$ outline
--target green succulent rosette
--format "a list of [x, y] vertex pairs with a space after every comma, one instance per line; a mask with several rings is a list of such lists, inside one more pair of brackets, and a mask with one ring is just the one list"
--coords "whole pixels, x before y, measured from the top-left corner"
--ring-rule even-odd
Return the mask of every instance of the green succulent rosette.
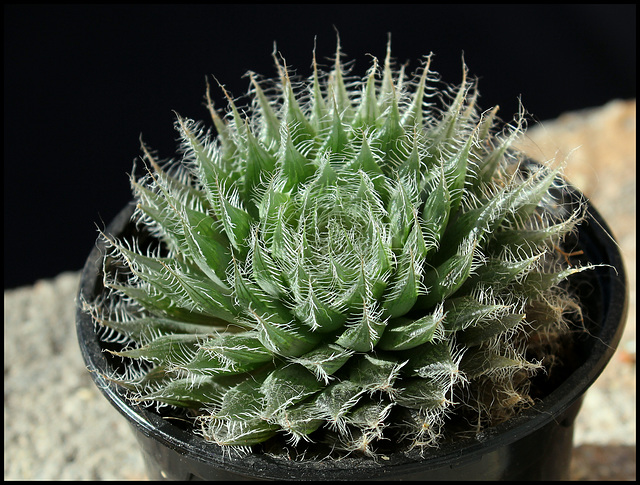
[[545, 354], [566, 326], [566, 314], [577, 308], [558, 283], [583, 268], [567, 265], [559, 244], [581, 218], [580, 210], [567, 210], [552, 197], [551, 189], [559, 183], [558, 170], [527, 164], [512, 145], [522, 130], [522, 116], [498, 130], [497, 108], [483, 112], [476, 106], [477, 84], [468, 80], [465, 66], [461, 85], [442, 88], [427, 56], [413, 76], [393, 67], [389, 51], [382, 67], [375, 61], [363, 80], [346, 74], [339, 49], [327, 73], [314, 64], [310, 79], [294, 79], [283, 60], [276, 60], [278, 79], [260, 81], [252, 72], [248, 105], [240, 107], [229, 95], [227, 115], [218, 115], [206, 93], [216, 135], [206, 131], [203, 124], [177, 116], [181, 161], [159, 163], [143, 145], [147, 174], [130, 180], [137, 203], [134, 222], [152, 236], [151, 244], [104, 235], [110, 249], [104, 264], [108, 296], [87, 306], [107, 337], [125, 344], [116, 354], [128, 363], [124, 374], [110, 376], [139, 402], [185, 408], [201, 435], [231, 450], [247, 451], [253, 445], [284, 437], [292, 447], [307, 443], [328, 443], [332, 450], [376, 455], [377, 444], [391, 435], [408, 449], [437, 446], [448, 418], [460, 410], [476, 412], [478, 423], [493, 423], [508, 418], [529, 402], [529, 377], [545, 366]]

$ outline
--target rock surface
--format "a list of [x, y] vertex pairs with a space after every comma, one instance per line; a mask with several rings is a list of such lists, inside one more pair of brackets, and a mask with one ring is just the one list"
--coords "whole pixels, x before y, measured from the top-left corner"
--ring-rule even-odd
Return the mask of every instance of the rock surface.
[[95, 386], [84, 366], [77, 342], [75, 327], [75, 298], [79, 282], [79, 272], [62, 273], [53, 280], [41, 280], [32, 286], [6, 291], [4, 295], [4, 478], [26, 480], [102, 480], [145, 479], [144, 467], [137, 443], [126, 422], [106, 400]]
[[[126, 422], [95, 387], [84, 367], [75, 335], [75, 298], [80, 272], [68, 272], [50, 280], [37, 281], [33, 286], [4, 291], [4, 480], [144, 480], [145, 472], [138, 446]], [[574, 459], [572, 463], [572, 478], [578, 480], [636, 480], [635, 369], [635, 233], [636, 225], [635, 202], [635, 101], [614, 101], [600, 108], [568, 114], [529, 130], [523, 147], [534, 158], [547, 161], [557, 153], [562, 157], [574, 147], [582, 145], [568, 160], [566, 173], [569, 179], [589, 196], [597, 208], [610, 223], [623, 251], [629, 273], [630, 297], [629, 318], [623, 339], [609, 366], [587, 394], [576, 424]]]

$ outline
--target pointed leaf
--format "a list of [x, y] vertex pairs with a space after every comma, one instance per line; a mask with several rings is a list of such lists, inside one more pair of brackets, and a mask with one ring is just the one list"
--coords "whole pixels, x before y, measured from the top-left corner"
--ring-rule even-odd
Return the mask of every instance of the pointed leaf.
[[219, 324], [220, 320], [208, 315], [177, 305], [175, 301], [163, 294], [151, 289], [147, 284], [140, 287], [133, 287], [109, 283], [108, 286], [120, 292], [133, 300], [153, 315], [160, 317], [187, 323], [204, 325]]
[[490, 340], [499, 335], [514, 329], [525, 319], [526, 314], [508, 314], [495, 319], [479, 322], [459, 333], [460, 342], [468, 346], [473, 346]]
[[425, 201], [422, 211], [422, 218], [426, 233], [437, 243], [439, 242], [446, 229], [449, 218], [451, 206], [451, 202], [450, 193], [445, 180], [444, 172], [436, 169], [434, 173], [438, 174], [433, 181], [433, 186]]
[[456, 254], [452, 257], [437, 267], [426, 272], [423, 279], [423, 283], [427, 290], [427, 294], [420, 297], [417, 303], [420, 308], [428, 308], [440, 302], [454, 294], [462, 285], [469, 276], [473, 262], [475, 249], [478, 241], [474, 238], [470, 238], [461, 244]]
[[206, 214], [185, 208], [183, 225], [186, 242], [191, 256], [200, 269], [222, 289], [229, 289], [224, 281], [226, 274], [226, 270], [231, 260], [231, 256], [227, 238], [216, 229], [215, 221]]
[[387, 322], [382, 316], [382, 312], [377, 310], [370, 303], [364, 302], [361, 313], [353, 318], [351, 322], [347, 322], [346, 329], [335, 343], [345, 348], [353, 350], [357, 352], [369, 352], [375, 347], [382, 334]]
[[112, 352], [113, 354], [134, 359], [143, 359], [160, 365], [165, 364], [171, 364], [177, 362], [186, 362], [192, 357], [196, 350], [197, 344], [201, 337], [197, 335], [183, 334], [177, 334], [175, 335], [166, 335], [158, 337], [151, 341], [147, 344], [134, 349], [124, 350], [117, 352]]
[[403, 380], [401, 390], [394, 399], [401, 406], [411, 409], [428, 410], [441, 408], [446, 405], [447, 401], [446, 394], [449, 388], [438, 380], [432, 379], [413, 379]]
[[271, 105], [267, 97], [253, 75], [250, 75], [250, 80], [254, 87], [256, 95], [261, 111], [264, 122], [260, 124], [264, 127], [264, 132], [261, 136], [267, 143], [272, 142], [280, 142], [280, 137], [279, 132], [280, 126], [280, 122]]
[[323, 380], [326, 384], [333, 374], [346, 364], [353, 354], [353, 351], [348, 350], [334, 344], [325, 344], [305, 354], [290, 360], [303, 366], [313, 373], [318, 380]]
[[351, 366], [349, 376], [349, 382], [353, 383], [369, 391], [382, 391], [387, 393], [391, 393], [395, 382], [399, 375], [402, 368], [406, 363], [391, 357], [382, 357], [371, 354], [364, 354]]
[[286, 180], [285, 191], [292, 191], [296, 189], [298, 185], [304, 183], [314, 172], [314, 165], [294, 146], [290, 131], [287, 127], [283, 132], [280, 152], [278, 156], [278, 164]]
[[120, 321], [115, 319], [107, 319], [94, 315], [94, 319], [102, 325], [116, 331], [120, 334], [125, 335], [138, 342], [143, 342], [151, 340], [159, 335], [176, 334], [205, 334], [228, 329], [229, 325], [227, 321], [211, 319], [207, 324], [197, 323], [192, 323], [154, 316], [149, 316]]
[[442, 324], [444, 317], [443, 306], [439, 305], [434, 312], [415, 320], [406, 318], [400, 318], [391, 320], [377, 346], [379, 349], [392, 351], [409, 349], [431, 341], [439, 334], [438, 330]]
[[349, 138], [338, 112], [337, 106], [334, 106], [332, 122], [330, 130], [322, 147], [322, 151], [328, 151], [333, 154], [344, 154], [345, 149], [349, 143]]
[[284, 280], [282, 276], [282, 269], [277, 265], [269, 252], [264, 246], [259, 235], [257, 226], [253, 230], [250, 256], [253, 275], [254, 279], [261, 289], [271, 296], [277, 298], [281, 298], [285, 296], [286, 292]]
[[375, 126], [379, 115], [379, 110], [376, 95], [375, 76], [377, 68], [377, 61], [374, 57], [374, 65], [370, 68], [367, 80], [360, 102], [353, 125], [355, 127], [361, 127], [366, 128], [370, 126]]
[[320, 392], [313, 402], [313, 413], [320, 417], [331, 425], [338, 426], [344, 426], [344, 419], [347, 414], [359, 401], [366, 391], [359, 385], [348, 380], [343, 380], [331, 384]]
[[279, 368], [270, 373], [261, 386], [261, 391], [265, 398], [265, 408], [264, 412], [266, 417], [270, 417], [317, 393], [323, 386], [316, 378], [314, 374], [302, 366], [297, 364], [294, 364]]
[[174, 406], [190, 408], [200, 408], [204, 405], [214, 402], [220, 399], [226, 390], [223, 386], [216, 382], [210, 378], [204, 377], [197, 379], [190, 378], [180, 379], [171, 379], [157, 389], [141, 395], [136, 401], [149, 401], [160, 402]]
[[385, 294], [383, 303], [384, 315], [393, 318], [399, 317], [410, 311], [415, 305], [421, 292], [420, 278], [422, 273], [422, 268], [423, 258], [418, 259], [411, 248], [401, 254], [395, 277]]
[[256, 332], [244, 332], [236, 334], [224, 334], [204, 341], [199, 344], [199, 354], [223, 365], [225, 369], [233, 373], [237, 373], [246, 372], [254, 369], [265, 363], [272, 361], [274, 357], [262, 344], [258, 338]]
[[317, 430], [324, 424], [324, 420], [316, 417], [310, 413], [310, 404], [306, 402], [302, 402], [288, 407], [278, 412], [273, 416], [272, 420], [280, 426], [285, 431], [294, 435], [294, 440], [309, 434]]
[[220, 419], [249, 420], [252, 418], [257, 418], [263, 414], [264, 402], [265, 397], [261, 389], [262, 383], [267, 374], [263, 376], [250, 376], [232, 387], [226, 392], [222, 399], [220, 407], [214, 413], [215, 418]]
[[236, 196], [230, 196], [220, 193], [219, 205], [220, 211], [220, 217], [226, 234], [231, 244], [238, 252], [241, 258], [245, 258], [248, 250], [248, 240], [250, 233], [250, 228], [253, 221], [251, 216], [240, 204]]
[[454, 332], [465, 329], [477, 324], [480, 321], [496, 317], [498, 312], [500, 312], [507, 308], [504, 304], [498, 303], [480, 301], [472, 296], [462, 296], [464, 297], [453, 298], [446, 301], [445, 306], [446, 315], [444, 322], [444, 327], [447, 332]]

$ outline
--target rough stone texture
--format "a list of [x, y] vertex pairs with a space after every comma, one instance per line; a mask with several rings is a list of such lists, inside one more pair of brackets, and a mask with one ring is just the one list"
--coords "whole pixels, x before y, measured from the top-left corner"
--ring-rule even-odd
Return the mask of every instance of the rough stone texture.
[[[4, 480], [44, 479], [91, 480], [145, 479], [145, 472], [138, 446], [126, 422], [95, 387], [84, 367], [75, 335], [75, 296], [79, 279], [79, 272], [68, 272], [50, 280], [37, 281], [33, 286], [4, 291]], [[568, 114], [529, 130], [524, 147], [534, 158], [545, 160], [552, 158], [557, 151], [562, 156], [576, 146], [582, 145], [569, 159], [566, 172], [569, 179], [589, 196], [608, 221], [622, 248], [629, 272], [630, 296], [629, 318], [623, 339], [609, 366], [587, 394], [584, 405], [576, 424], [576, 445], [572, 467], [572, 478], [576, 480], [636, 480], [635, 401], [635, 160], [635, 101], [621, 102], [615, 101], [600, 108]]]
[[98, 480], [145, 479], [144, 467], [137, 443], [126, 422], [96, 388], [85, 368], [78, 346], [75, 329], [75, 298], [79, 282], [79, 272], [61, 274], [53, 280], [42, 280], [32, 286], [5, 291], [4, 299], [4, 478], [26, 480]]

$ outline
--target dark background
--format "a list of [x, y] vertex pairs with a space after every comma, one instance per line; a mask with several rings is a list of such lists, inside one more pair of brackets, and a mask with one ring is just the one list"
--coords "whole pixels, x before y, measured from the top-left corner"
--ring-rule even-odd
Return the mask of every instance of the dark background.
[[[163, 158], [172, 158], [176, 145], [172, 110], [191, 118], [210, 121], [203, 103], [206, 76], [214, 75], [236, 97], [246, 92], [249, 81], [243, 75], [249, 70], [272, 77], [275, 73], [271, 56], [274, 40], [289, 65], [305, 76], [311, 73], [311, 57], [316, 35], [318, 60], [334, 55], [337, 28], [345, 54], [356, 62], [353, 74], [364, 75], [371, 62], [368, 54], [384, 59], [388, 32], [392, 33], [392, 51], [398, 62], [410, 61], [410, 71], [417, 67], [420, 57], [434, 51], [432, 67], [449, 83], [459, 83], [462, 52], [472, 75], [480, 77], [481, 106], [487, 109], [499, 103], [501, 116], [508, 119], [517, 111], [519, 95], [526, 109], [538, 120], [552, 119], [567, 111], [599, 106], [610, 100], [636, 98], [636, 5], [562, 5], [504, 6], [480, 5], [239, 5], [135, 6], [4, 6], [4, 289], [55, 276], [62, 271], [80, 270], [96, 238], [96, 225], [103, 227], [130, 199], [128, 175], [139, 152], [139, 135]], [[225, 107], [220, 91], [212, 90], [218, 108]]]

